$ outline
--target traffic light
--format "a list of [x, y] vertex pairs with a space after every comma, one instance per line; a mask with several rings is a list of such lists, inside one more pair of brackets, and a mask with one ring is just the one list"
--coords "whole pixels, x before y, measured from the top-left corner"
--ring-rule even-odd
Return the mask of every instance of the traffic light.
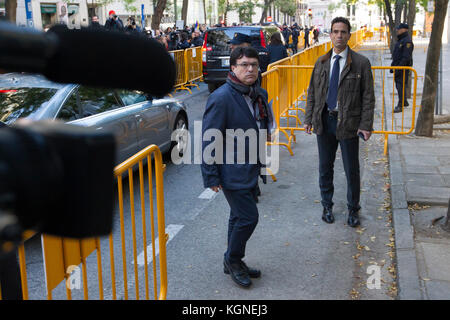
[[308, 9], [308, 16], [311, 17], [312, 17], [312, 9]]

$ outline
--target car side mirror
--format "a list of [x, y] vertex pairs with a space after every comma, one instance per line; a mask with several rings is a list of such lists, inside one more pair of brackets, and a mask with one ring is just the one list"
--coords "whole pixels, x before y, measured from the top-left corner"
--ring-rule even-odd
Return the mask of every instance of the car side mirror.
[[154, 97], [152, 95], [148, 94], [146, 94], [146, 99], [151, 102], [153, 101]]

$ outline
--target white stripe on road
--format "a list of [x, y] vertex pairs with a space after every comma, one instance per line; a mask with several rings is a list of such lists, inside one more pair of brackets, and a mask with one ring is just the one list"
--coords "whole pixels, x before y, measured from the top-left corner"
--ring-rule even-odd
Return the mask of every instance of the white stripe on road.
[[[171, 224], [166, 227], [166, 232], [169, 236], [166, 246], [184, 226], [185, 225], [177, 225]], [[147, 262], [148, 264], [152, 262], [153, 258], [152, 248], [152, 244], [150, 243], [147, 247]], [[138, 266], [144, 266], [145, 264], [145, 259], [144, 251], [142, 251], [138, 257], [137, 262], [138, 262]], [[155, 239], [155, 258], [159, 253], [159, 237]], [[134, 265], [134, 260], [133, 263]]]
[[213, 199], [218, 193], [209, 188], [207, 188], [202, 192], [198, 198], [203, 199]]

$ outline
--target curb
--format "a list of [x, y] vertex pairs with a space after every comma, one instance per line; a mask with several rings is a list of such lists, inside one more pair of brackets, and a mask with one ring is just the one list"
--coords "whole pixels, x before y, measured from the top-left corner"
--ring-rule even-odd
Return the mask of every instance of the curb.
[[414, 229], [411, 220], [406, 199], [405, 184], [403, 177], [400, 145], [397, 136], [389, 137], [388, 144], [388, 152], [390, 172], [391, 188], [390, 186], [391, 196], [396, 250], [398, 295], [398, 300], [424, 300], [420, 284], [414, 238]]

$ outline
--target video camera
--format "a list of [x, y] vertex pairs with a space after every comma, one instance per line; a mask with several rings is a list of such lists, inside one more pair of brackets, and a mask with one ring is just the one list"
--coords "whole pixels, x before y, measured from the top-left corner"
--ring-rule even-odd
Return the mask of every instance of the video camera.
[[[112, 132], [51, 121], [33, 122], [26, 119], [9, 126], [0, 123], [0, 259], [6, 242], [18, 244], [22, 239], [22, 232], [28, 229], [63, 237], [81, 238], [108, 235], [112, 230], [114, 184], [113, 173], [116, 151], [115, 138]], [[58, 26], [45, 33], [32, 29], [20, 28], [8, 23], [0, 22], [0, 68], [9, 72], [22, 72], [39, 73], [56, 82], [75, 83], [97, 87], [132, 89], [141, 90], [154, 96], [161, 96], [170, 92], [175, 80], [175, 65], [172, 58], [159, 43], [146, 37], [129, 35], [120, 32], [92, 29], [70, 30], [66, 27]], [[135, 49], [132, 58], [123, 61], [124, 54], [129, 52], [130, 47]], [[159, 74], [142, 82], [140, 75]]]

